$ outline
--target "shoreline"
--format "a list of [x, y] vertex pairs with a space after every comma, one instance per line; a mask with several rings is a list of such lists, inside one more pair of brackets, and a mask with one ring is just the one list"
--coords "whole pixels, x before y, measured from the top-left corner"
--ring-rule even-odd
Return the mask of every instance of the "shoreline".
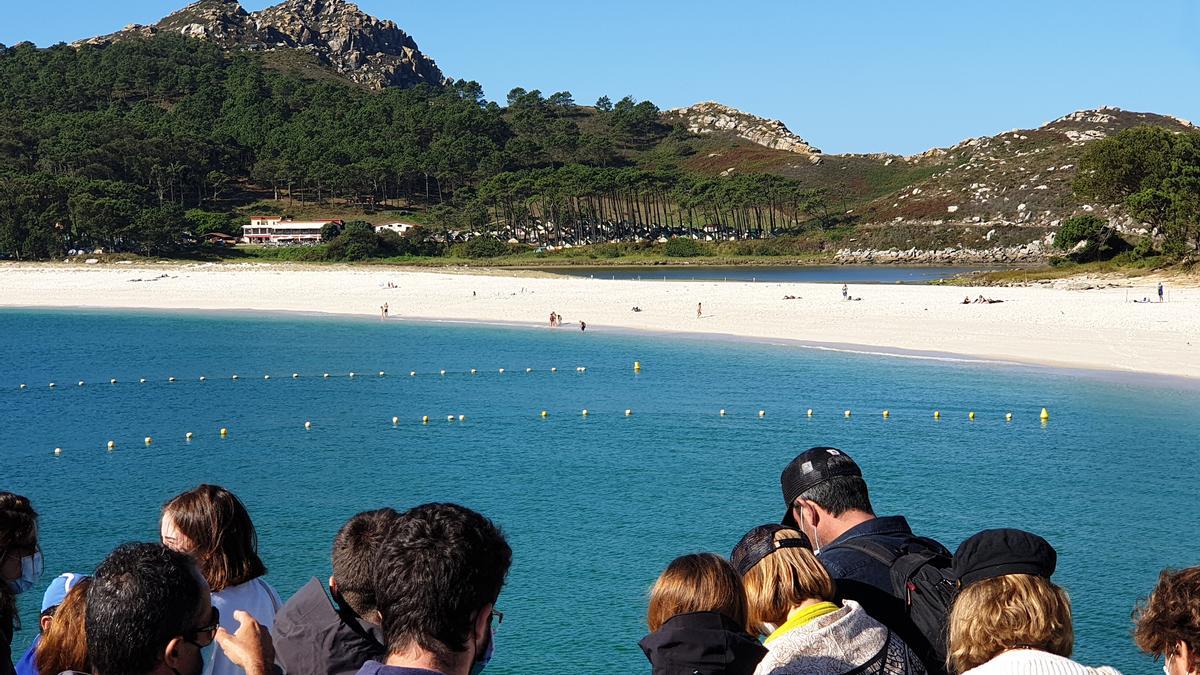
[[[817, 350], [908, 358], [1112, 373], [1123, 379], [1184, 382], [1200, 381], [1200, 288], [1171, 286], [1167, 304], [1127, 302], [1126, 297], [1151, 296], [1154, 281], [1142, 276], [1121, 287], [1075, 290], [1055, 288], [955, 287], [898, 284], [852, 285], [849, 292], [861, 302], [843, 302], [837, 283], [609, 280], [559, 276], [489, 275], [473, 270], [413, 270], [372, 266], [206, 265], [157, 265], [65, 267], [0, 265], [0, 307], [30, 309], [161, 310], [301, 313], [370, 319], [385, 301], [395, 320], [526, 327], [547, 326], [542, 316], [556, 310], [571, 324], [558, 330], [576, 330], [581, 318], [593, 331], [777, 343]], [[963, 295], [980, 295], [1005, 300], [995, 305], [961, 304]], [[704, 303], [704, 318], [696, 318], [696, 302]], [[149, 272], [156, 276], [134, 284]]]

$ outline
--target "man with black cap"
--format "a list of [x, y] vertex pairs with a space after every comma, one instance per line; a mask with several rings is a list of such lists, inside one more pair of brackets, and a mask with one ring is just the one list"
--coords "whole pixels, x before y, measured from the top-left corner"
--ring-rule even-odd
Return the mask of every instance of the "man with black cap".
[[[941, 583], [942, 576], [949, 578], [950, 553], [933, 539], [914, 536], [904, 516], [876, 517], [860, 467], [845, 453], [833, 447], [813, 447], [797, 456], [781, 473], [781, 485], [786, 508], [782, 523], [799, 528], [811, 541], [818, 558], [836, 582], [839, 597], [856, 600], [872, 616], [898, 634], [920, 656], [930, 674], [944, 673], [945, 642], [939, 638], [945, 619], [945, 606], [952, 592], [949, 582]], [[898, 593], [893, 582], [893, 569], [899, 562], [913, 568], [905, 571], [930, 580], [928, 585], [922, 582], [920, 588], [931, 592], [922, 594], [918, 611], [912, 611], [913, 584], [907, 584], [906, 592]]]

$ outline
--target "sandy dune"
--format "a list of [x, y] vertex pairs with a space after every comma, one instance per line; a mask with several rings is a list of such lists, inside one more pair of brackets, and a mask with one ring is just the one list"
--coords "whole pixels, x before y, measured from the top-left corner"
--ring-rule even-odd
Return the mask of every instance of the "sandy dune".
[[[1200, 377], [1200, 288], [1168, 287], [1168, 302], [1143, 304], [1131, 301], [1156, 293], [1151, 279], [1131, 280], [1128, 287], [1081, 290], [1053, 288], [970, 288], [882, 285], [850, 287], [862, 301], [843, 302], [839, 285], [813, 284], [620, 281], [428, 271], [381, 267], [311, 267], [291, 265], [242, 265], [184, 264], [67, 266], [0, 264], [0, 306], [280, 310], [375, 316], [386, 301], [394, 318], [546, 324], [551, 311], [558, 311], [569, 325], [559, 330], [577, 330], [581, 320], [594, 332], [614, 328], [720, 334], [766, 339], [788, 339], [883, 350], [909, 350], [1072, 367]], [[960, 304], [965, 294], [1005, 300], [1000, 304]], [[697, 303], [703, 303], [704, 317], [696, 318]]]

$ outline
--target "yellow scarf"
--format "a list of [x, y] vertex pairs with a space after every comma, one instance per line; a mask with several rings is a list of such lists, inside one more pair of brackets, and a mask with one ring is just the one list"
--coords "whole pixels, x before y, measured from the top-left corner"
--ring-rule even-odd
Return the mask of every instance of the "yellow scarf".
[[764, 644], [770, 644], [773, 640], [822, 616], [838, 611], [840, 607], [830, 602], [821, 602], [802, 609], [798, 611], [765, 639]]

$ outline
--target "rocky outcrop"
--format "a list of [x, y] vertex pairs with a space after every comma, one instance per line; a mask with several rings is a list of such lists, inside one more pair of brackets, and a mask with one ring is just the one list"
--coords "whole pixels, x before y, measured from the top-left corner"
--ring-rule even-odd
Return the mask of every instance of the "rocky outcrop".
[[781, 121], [758, 117], [715, 102], [704, 102], [688, 107], [666, 111], [668, 118], [674, 118], [682, 122], [689, 132], [697, 134], [727, 133], [768, 148], [806, 155], [812, 163], [819, 163], [821, 151], [807, 143], [804, 139], [791, 132]]
[[267, 51], [287, 49], [306, 51], [346, 78], [372, 88], [407, 87], [422, 83], [442, 84], [447, 80], [434, 61], [422, 53], [413, 39], [392, 21], [379, 20], [364, 13], [355, 4], [341, 0], [289, 0], [257, 12], [246, 12], [236, 0], [200, 0], [168, 16], [153, 26], [132, 25], [117, 33], [90, 39], [76, 44], [103, 44], [126, 38], [171, 33], [212, 41], [228, 49]]
[[1050, 249], [1040, 239], [1026, 244], [1011, 246], [999, 246], [987, 248], [947, 248], [932, 250], [911, 248], [903, 250], [897, 249], [841, 249], [836, 252], [834, 260], [836, 264], [910, 264], [914, 265], [1007, 264], [1042, 262], [1050, 257]]

